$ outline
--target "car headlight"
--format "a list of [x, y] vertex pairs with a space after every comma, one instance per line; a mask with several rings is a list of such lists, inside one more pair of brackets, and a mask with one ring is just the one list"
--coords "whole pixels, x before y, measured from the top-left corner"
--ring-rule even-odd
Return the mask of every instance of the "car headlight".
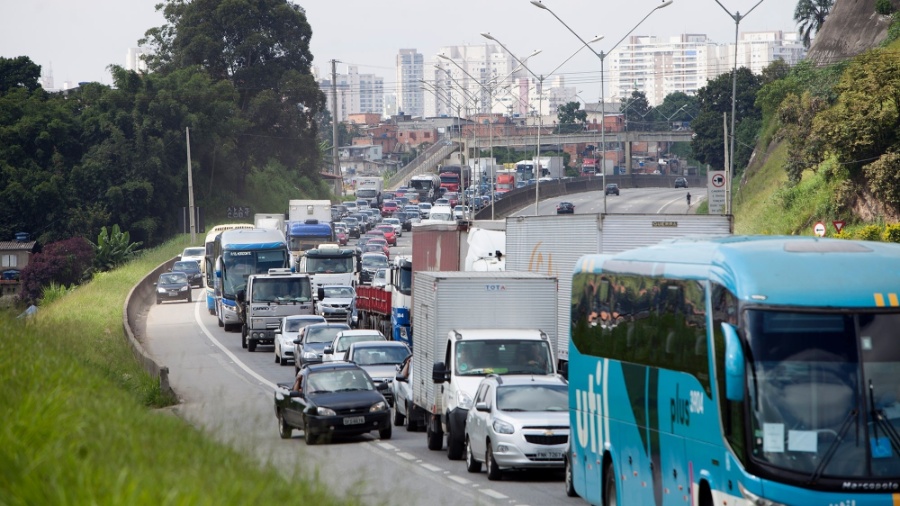
[[158, 294], [159, 293], [166, 293], [167, 290], [165, 288], [159, 287], [157, 289]]
[[317, 414], [323, 416], [335, 416], [336, 414], [334, 410], [329, 408], [321, 407], [317, 407]]
[[382, 411], [388, 408], [387, 407], [385, 403], [386, 402], [380, 401], [371, 406], [369, 410], [369, 412], [375, 412]]
[[498, 419], [493, 419], [492, 426], [495, 432], [501, 434], [514, 434], [514, 428], [511, 424]]
[[739, 482], [738, 485], [740, 491], [743, 496], [750, 501], [750, 503], [756, 506], [786, 506], [782, 503], [781, 503], [765, 499], [754, 494], [746, 490], [742, 483]]
[[189, 288], [188, 286], [184, 286], [179, 289], [180, 293], [181, 292], [187, 291]]
[[312, 351], [306, 351], [302, 353], [302, 358], [306, 360], [314, 360], [318, 359], [318, 355], [316, 352]]
[[469, 410], [472, 406], [473, 402], [470, 396], [466, 394], [466, 393], [462, 391], [457, 391], [457, 403], [459, 408]]

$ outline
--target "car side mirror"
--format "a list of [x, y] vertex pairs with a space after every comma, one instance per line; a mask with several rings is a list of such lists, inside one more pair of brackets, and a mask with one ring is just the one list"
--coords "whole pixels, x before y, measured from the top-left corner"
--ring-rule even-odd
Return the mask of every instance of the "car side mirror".
[[292, 389], [289, 393], [289, 397], [294, 398], [298, 397], [302, 397], [303, 395], [301, 391], [293, 390]]
[[323, 353], [325, 354], [329, 354], [329, 355], [334, 353], [334, 349], [333, 346], [326, 346], [324, 349]]
[[387, 391], [389, 386], [389, 384], [385, 382], [384, 382], [377, 384], [376, 389], [379, 391]]
[[293, 344], [297, 344], [298, 345], [302, 343], [302, 342], [299, 338], [297, 339], [292, 340]]
[[448, 373], [446, 365], [442, 362], [436, 362], [433, 367], [432, 378], [434, 383], [439, 384], [446, 382], [448, 379]]
[[490, 412], [490, 409], [485, 402], [479, 402], [475, 404], [475, 407], [476, 411], [483, 412]]
[[274, 332], [274, 334], [282, 334], [282, 333], [281, 329], [275, 329]]

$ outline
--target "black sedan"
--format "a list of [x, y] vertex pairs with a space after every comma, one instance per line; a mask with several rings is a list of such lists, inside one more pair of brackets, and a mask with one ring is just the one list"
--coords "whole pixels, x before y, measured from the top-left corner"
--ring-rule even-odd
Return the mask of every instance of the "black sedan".
[[187, 275], [190, 285], [199, 288], [203, 288], [203, 276], [199, 265], [196, 261], [190, 260], [184, 261], [176, 261], [170, 272], [182, 272]]
[[561, 202], [557, 204], [556, 210], [557, 214], [574, 214], [575, 210], [575, 205], [570, 202]]
[[391, 439], [392, 428], [388, 403], [366, 372], [355, 364], [342, 362], [327, 363], [310, 365], [300, 370], [301, 390], [292, 390], [293, 384], [281, 383], [274, 393], [275, 409], [281, 438], [290, 439], [293, 429], [302, 430], [307, 445], [329, 440], [334, 436], [352, 436], [377, 431], [381, 440]]
[[188, 302], [192, 302], [191, 293], [191, 288], [186, 274], [182, 272], [167, 272], [160, 275], [155, 285], [156, 291], [156, 303], [160, 305], [163, 301], [172, 300], [184, 300]]
[[605, 195], [610, 195], [614, 194], [619, 197], [620, 192], [618, 184], [612, 183], [606, 185], [605, 190]]

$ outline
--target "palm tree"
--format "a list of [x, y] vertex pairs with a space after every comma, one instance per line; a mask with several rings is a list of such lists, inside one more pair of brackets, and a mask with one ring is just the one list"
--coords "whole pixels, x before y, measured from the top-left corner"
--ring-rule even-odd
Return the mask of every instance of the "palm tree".
[[824, 23], [835, 0], [799, 0], [795, 9], [794, 20], [799, 24], [798, 27], [802, 36], [804, 47], [809, 48], [813, 34], [818, 32]]

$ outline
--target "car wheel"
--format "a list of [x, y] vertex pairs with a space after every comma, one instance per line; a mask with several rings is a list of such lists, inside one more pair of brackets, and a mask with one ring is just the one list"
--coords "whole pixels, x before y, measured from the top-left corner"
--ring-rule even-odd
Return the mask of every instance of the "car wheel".
[[426, 426], [426, 436], [428, 449], [434, 451], [443, 449], [443, 431], [439, 429], [436, 432], [432, 427], [440, 423], [438, 420], [434, 420], [432, 415], [432, 420], [425, 420]]
[[290, 439], [292, 436], [292, 428], [284, 419], [282, 412], [279, 410], [277, 414], [278, 423], [279, 429], [279, 434], [282, 439]]
[[468, 472], [473, 473], [480, 473], [482, 465], [481, 462], [477, 461], [474, 456], [469, 439], [467, 437], [466, 442], [466, 467]]
[[565, 492], [568, 497], [579, 497], [574, 487], [573, 469], [571, 465], [569, 456], [571, 452], [567, 452], [567, 455], [565, 461]]
[[607, 464], [604, 474], [604, 485], [602, 495], [602, 504], [605, 506], [617, 506], [617, 495], [615, 474], [612, 462], [610, 460]]
[[491, 443], [488, 439], [486, 446], [485, 462], [488, 479], [492, 481], [498, 481], [502, 479], [502, 474], [494, 458]]
[[401, 414], [398, 409], [397, 402], [395, 402], [392, 408], [393, 414], [393, 422], [394, 426], [402, 426], [406, 418], [405, 415]]
[[392, 435], [392, 426], [390, 425], [386, 425], [386, 426], [378, 431], [379, 435], [379, 439], [383, 440], [387, 440], [391, 439]]
[[190, 303], [191, 301], [192, 303], [192, 291], [189, 289], [187, 294], [186, 301]]
[[304, 429], [304, 439], [307, 445], [314, 445], [318, 442], [318, 438], [308, 429]]
[[162, 303], [161, 299], [157, 298], [156, 300], [156, 304], [158, 305]]
[[276, 351], [274, 359], [276, 364], [281, 364], [282, 361], [281, 360], [279, 356]]
[[462, 435], [457, 435], [452, 431], [448, 430], [447, 441], [447, 449], [448, 451], [447, 455], [449, 460], [462, 460], [464, 453], [465, 442]]

